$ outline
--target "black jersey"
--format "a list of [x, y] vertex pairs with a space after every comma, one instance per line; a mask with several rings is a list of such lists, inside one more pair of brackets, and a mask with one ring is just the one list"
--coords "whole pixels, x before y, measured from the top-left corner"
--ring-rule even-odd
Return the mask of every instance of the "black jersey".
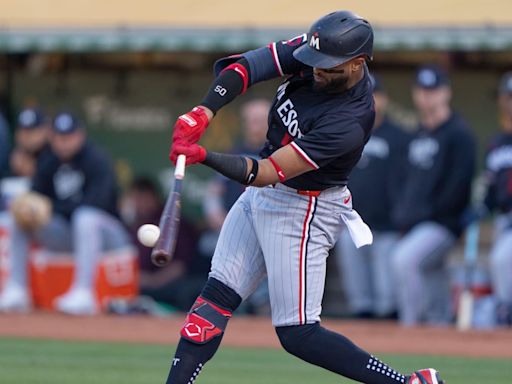
[[342, 93], [330, 93], [313, 90], [314, 81], [312, 68], [304, 65], [293, 57], [293, 51], [306, 42], [306, 35], [302, 35], [290, 40], [274, 43], [259, 49], [219, 60], [214, 67], [217, 74], [229, 63], [243, 57], [247, 60], [250, 66], [250, 84], [281, 76], [288, 76], [278, 89], [269, 114], [269, 127], [266, 143], [261, 153], [262, 158], [266, 158], [284, 145], [291, 144], [300, 156], [312, 166], [313, 170], [283, 182], [290, 187], [303, 190], [323, 190], [328, 188], [347, 184], [350, 172], [360, 158], [363, 149], [370, 136], [375, 116], [371, 86], [366, 68], [363, 78], [352, 88]]
[[485, 202], [487, 206], [490, 210], [496, 209], [503, 213], [507, 213], [512, 211], [512, 133], [500, 133], [492, 139], [487, 152], [485, 162], [485, 174], [488, 187]]
[[348, 185], [353, 195], [353, 206], [369, 226], [374, 230], [382, 231], [397, 230], [392, 222], [390, 214], [394, 206], [400, 206], [399, 192], [404, 178], [409, 135], [402, 129], [388, 119], [384, 119], [382, 123], [374, 130], [370, 139], [365, 146], [362, 156], [353, 171]]
[[38, 166], [34, 176], [32, 189], [49, 197], [52, 201], [54, 211], [69, 219], [74, 210], [81, 206], [89, 206], [98, 208], [117, 216], [117, 190], [116, 177], [109, 159], [102, 151], [91, 143], [87, 141], [79, 152], [69, 161], [63, 162], [50, 150], [43, 153], [38, 160]]
[[418, 223], [425, 221], [435, 221], [450, 229], [456, 236], [462, 232], [462, 214], [469, 205], [472, 179], [475, 171], [476, 147], [472, 132], [463, 119], [454, 113], [443, 124], [434, 130], [429, 130], [421, 127], [409, 143], [406, 168], [406, 175], [400, 189], [400, 204], [394, 207], [394, 218], [402, 230], [408, 230]]
[[269, 127], [266, 144], [262, 152], [262, 157], [267, 157], [282, 146], [289, 144], [316, 170], [305, 173], [285, 182], [287, 186], [298, 189], [321, 190], [331, 187], [347, 184], [350, 172], [360, 158], [364, 145], [369, 139], [374, 119], [373, 100], [367, 76], [348, 91], [338, 94], [331, 94], [314, 90], [313, 86], [312, 69], [287, 79], [279, 88], [269, 114]]

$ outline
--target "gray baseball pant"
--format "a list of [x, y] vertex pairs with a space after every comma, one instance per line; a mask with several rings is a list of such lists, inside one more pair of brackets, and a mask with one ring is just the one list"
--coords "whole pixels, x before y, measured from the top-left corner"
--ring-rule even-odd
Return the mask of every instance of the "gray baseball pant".
[[121, 248], [130, 244], [129, 236], [119, 220], [111, 215], [97, 208], [86, 206], [82, 206], [74, 211], [70, 222], [60, 215], [53, 215], [49, 223], [37, 232], [30, 234], [20, 229], [15, 223], [10, 212], [4, 212], [2, 220], [9, 233], [9, 242], [8, 248], [10, 264], [10, 270], [8, 284], [13, 283], [23, 287], [27, 287], [27, 265], [30, 241], [35, 241], [44, 248], [57, 252], [73, 252], [76, 264], [73, 288], [91, 288], [94, 282], [96, 266], [100, 258], [102, 251]]
[[213, 258], [210, 276], [224, 283], [245, 299], [253, 292], [267, 274], [272, 314], [273, 326], [305, 325], [319, 321], [326, 274], [326, 260], [330, 250], [335, 244], [344, 224], [349, 228], [355, 242], [362, 243], [371, 242], [371, 232], [351, 206], [350, 191], [345, 187], [335, 187], [322, 192], [318, 197], [298, 194], [295, 190], [278, 183], [274, 188], [270, 187], [260, 188], [250, 187], [243, 193], [229, 212], [223, 225]]
[[512, 214], [507, 215], [501, 215], [497, 217], [495, 224], [495, 240], [490, 252], [490, 269], [493, 287], [496, 298], [502, 303], [512, 304]]
[[360, 248], [356, 248], [347, 231], [343, 231], [337, 244], [336, 251], [338, 271], [351, 314], [369, 312], [381, 316], [386, 316], [396, 311], [396, 283], [393, 277], [392, 262], [392, 251], [399, 238], [399, 233], [390, 231], [373, 231], [373, 243]]
[[435, 222], [427, 221], [416, 225], [397, 243], [392, 257], [394, 276], [396, 280], [399, 317], [401, 324], [409, 326], [424, 323], [441, 325], [449, 323], [451, 319], [450, 283], [447, 267], [448, 254], [456, 242], [455, 236], [445, 227]]

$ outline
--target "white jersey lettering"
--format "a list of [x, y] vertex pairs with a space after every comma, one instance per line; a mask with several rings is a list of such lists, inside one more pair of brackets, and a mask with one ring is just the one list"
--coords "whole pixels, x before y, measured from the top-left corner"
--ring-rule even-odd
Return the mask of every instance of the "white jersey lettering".
[[303, 135], [299, 128], [298, 115], [291, 100], [287, 99], [282, 105], [277, 108], [278, 115], [279, 115], [283, 123], [287, 128], [289, 135], [295, 138], [301, 138]]

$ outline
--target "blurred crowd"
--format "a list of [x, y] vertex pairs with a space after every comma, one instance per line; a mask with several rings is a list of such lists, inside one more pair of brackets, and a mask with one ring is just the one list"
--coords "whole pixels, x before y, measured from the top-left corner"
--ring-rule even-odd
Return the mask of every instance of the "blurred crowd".
[[[389, 96], [381, 79], [372, 75], [376, 115], [374, 131], [349, 181], [354, 207], [373, 230], [374, 244], [356, 249], [346, 231], [342, 231], [332, 255], [337, 269], [341, 306], [343, 301], [349, 316], [360, 319], [398, 320], [403, 326], [428, 325], [448, 325], [454, 322], [457, 304], [453, 286], [458, 283], [450, 269], [450, 258], [456, 248], [461, 247], [468, 224], [485, 220], [495, 223], [489, 255], [482, 255], [488, 270], [490, 286], [485, 325], [512, 326], [512, 73], [505, 73], [497, 87], [497, 103], [501, 122], [486, 149], [484, 167], [478, 167], [478, 145], [472, 129], [461, 114], [451, 108], [452, 90], [448, 73], [436, 64], [418, 67], [411, 88], [411, 95], [418, 119], [415, 130], [403, 128], [388, 115]], [[136, 176], [128, 187], [120, 191], [112, 162], [107, 153], [87, 138], [87, 126], [72, 113], [63, 110], [50, 118], [41, 108], [29, 107], [19, 113], [13, 130], [0, 114], [0, 223], [9, 269], [0, 285], [0, 311], [30, 311], [33, 306], [29, 277], [28, 259], [33, 245], [55, 252], [67, 252], [74, 261], [74, 275], [68, 291], [55, 298], [54, 308], [61, 312], [76, 315], [91, 315], [107, 309], [114, 312], [149, 311], [156, 305], [172, 310], [187, 311], [198, 295], [206, 279], [220, 229], [229, 209], [243, 191], [243, 186], [221, 176], [214, 176], [209, 183], [203, 204], [204, 224], [199, 226], [183, 217], [180, 223], [175, 255], [170, 264], [162, 268], [152, 265], [149, 249], [136, 240], [137, 229], [143, 224], [158, 224], [163, 206], [161, 186], [149, 175]], [[120, 305], [100, 306], [94, 290], [97, 266], [104, 254], [112, 249], [133, 249], [138, 256], [138, 296]], [[250, 99], [240, 109], [242, 140], [231, 152], [256, 157], [265, 140], [270, 100]], [[249, 314], [268, 315], [271, 310], [265, 281], [238, 311]], [[482, 198], [474, 198], [474, 182], [480, 174], [483, 181]]]

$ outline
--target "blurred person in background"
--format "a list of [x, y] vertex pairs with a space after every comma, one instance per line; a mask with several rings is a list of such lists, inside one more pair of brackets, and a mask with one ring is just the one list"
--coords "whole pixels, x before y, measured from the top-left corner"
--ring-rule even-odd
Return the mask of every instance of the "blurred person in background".
[[[205, 262], [206, 266], [201, 266], [201, 261], [197, 259], [198, 231], [185, 217], [181, 217], [179, 230], [176, 242], [176, 249], [172, 261], [164, 267], [156, 267], [151, 260], [152, 248], [144, 246], [137, 240], [137, 229], [144, 224], [153, 224], [158, 226], [163, 206], [162, 196], [157, 186], [149, 177], [139, 177], [134, 180], [123, 197], [121, 207], [122, 218], [128, 229], [132, 239], [138, 250], [140, 271], [139, 276], [139, 282], [140, 294], [161, 303], [167, 304], [181, 311], [187, 311], [199, 293], [206, 280], [210, 261]], [[132, 310], [136, 311], [138, 306], [144, 306], [144, 301], [139, 298], [128, 304], [133, 306]]]
[[[55, 306], [61, 312], [77, 315], [97, 313], [98, 308], [93, 287], [97, 263], [103, 250], [118, 248], [130, 245], [129, 236], [117, 216], [117, 192], [116, 177], [110, 161], [106, 155], [86, 138], [84, 126], [70, 113], [59, 113], [53, 121], [50, 138], [50, 150], [43, 153], [38, 160], [32, 184], [32, 199], [16, 204], [9, 216], [9, 257], [11, 261], [10, 274], [4, 290], [0, 296], [0, 311], [28, 311], [31, 306], [27, 277], [27, 261], [30, 241], [35, 240], [44, 248], [59, 252], [72, 252], [75, 259], [75, 272], [71, 288], [68, 292], [56, 299]], [[37, 200], [49, 201], [50, 209], [42, 210], [49, 216], [44, 220], [27, 220], [27, 212], [32, 213], [31, 209], [25, 209], [24, 204], [28, 206]]]
[[398, 202], [393, 211], [394, 219], [404, 235], [397, 244], [393, 253], [393, 267], [398, 293], [399, 318], [402, 324], [410, 326], [422, 323], [441, 325], [450, 323], [452, 319], [447, 264], [449, 253], [462, 232], [462, 215], [470, 203], [471, 185], [475, 169], [476, 153], [475, 142], [471, 131], [464, 120], [456, 113], [452, 111], [450, 104], [452, 93], [448, 75], [442, 68], [432, 65], [426, 65], [418, 69], [411, 95], [419, 117], [419, 128], [408, 145], [408, 150], [405, 176], [400, 184]]
[[494, 242], [490, 251], [490, 267], [493, 290], [497, 300], [497, 324], [512, 326], [512, 72], [508, 72], [502, 76], [498, 89], [498, 105], [500, 113], [501, 132], [497, 133], [491, 140], [486, 153], [484, 180], [486, 184], [486, 192], [483, 207], [479, 207], [481, 213], [497, 212], [495, 224]]
[[35, 172], [38, 158], [48, 146], [48, 142], [50, 131], [50, 127], [47, 118], [40, 109], [34, 108], [26, 108], [20, 112], [17, 122], [17, 126], [15, 132], [15, 139], [14, 146], [10, 158], [10, 171], [13, 176], [32, 178]]
[[[270, 101], [263, 99], [255, 99], [245, 103], [242, 107], [240, 113], [243, 137], [241, 145], [237, 146], [230, 151], [231, 153], [244, 154], [248, 156], [258, 156], [265, 142], [268, 125], [268, 113], [271, 105]], [[208, 193], [203, 203], [209, 227], [215, 231], [219, 231], [229, 210], [244, 190], [245, 187], [221, 175], [217, 175], [208, 185]]]
[[376, 115], [372, 135], [364, 148], [361, 158], [350, 175], [349, 187], [354, 197], [353, 206], [373, 231], [373, 244], [355, 248], [348, 231], [343, 231], [337, 245], [336, 251], [339, 273], [351, 315], [356, 318], [376, 318], [387, 319], [396, 317], [396, 284], [393, 278], [391, 257], [393, 248], [399, 238], [399, 232], [391, 220], [390, 211], [401, 202], [397, 199], [403, 173], [408, 137], [404, 130], [389, 120], [386, 115], [388, 96], [379, 78], [371, 76]]
[[[228, 212], [245, 189], [245, 186], [217, 173], [208, 185], [208, 191], [203, 202], [208, 228], [201, 237], [200, 244], [200, 251], [205, 258], [207, 254], [212, 257], [222, 225]], [[242, 131], [242, 143], [229, 152], [259, 158], [259, 154], [265, 142], [268, 128], [268, 115], [271, 105], [271, 101], [261, 98], [248, 101], [242, 105], [240, 112]], [[266, 315], [270, 314], [270, 306], [268, 292], [267, 280], [265, 279], [258, 288], [242, 305], [238, 312]]]
[[[0, 112], [0, 179], [7, 174], [8, 168], [8, 161], [10, 150], [10, 137], [9, 126], [4, 116]], [[0, 207], [1, 210], [1, 204]]]
[[[4, 155], [8, 158], [8, 162], [0, 173], [5, 177], [1, 183], [0, 195], [3, 202], [0, 206], [7, 207], [9, 201], [17, 195], [25, 191], [29, 188], [30, 180], [33, 176], [35, 171], [38, 158], [44, 150], [48, 148], [49, 125], [46, 118], [40, 109], [34, 108], [25, 108], [18, 115], [16, 127], [14, 134], [14, 144], [10, 153], [1, 153], [0, 156]], [[1, 218], [0, 221], [2, 226], [5, 220]], [[7, 142], [1, 142], [1, 145], [7, 145]]]

